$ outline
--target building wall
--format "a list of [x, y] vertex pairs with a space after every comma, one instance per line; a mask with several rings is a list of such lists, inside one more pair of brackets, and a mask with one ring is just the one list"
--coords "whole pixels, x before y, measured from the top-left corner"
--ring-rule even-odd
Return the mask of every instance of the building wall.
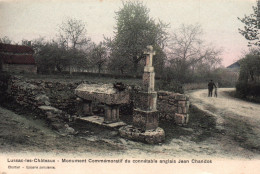
[[15, 64], [2, 64], [2, 70], [5, 71], [9, 72], [22, 73], [32, 73], [36, 74], [37, 72], [37, 66], [35, 65], [31, 65]]

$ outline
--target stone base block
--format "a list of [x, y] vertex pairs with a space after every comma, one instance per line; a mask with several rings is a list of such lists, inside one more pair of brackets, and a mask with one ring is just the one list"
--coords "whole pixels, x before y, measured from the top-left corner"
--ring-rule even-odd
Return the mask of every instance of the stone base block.
[[189, 114], [181, 114], [175, 113], [174, 120], [176, 124], [180, 125], [184, 125], [188, 123], [189, 118]]
[[165, 133], [163, 129], [158, 127], [154, 130], [148, 130], [144, 132], [140, 129], [136, 128], [131, 125], [129, 125], [127, 126], [121, 127], [119, 130], [120, 136], [128, 139], [142, 142], [150, 144], [157, 144], [163, 142], [165, 139]]
[[151, 111], [156, 110], [157, 98], [157, 92], [150, 92], [152, 93], [144, 92], [137, 92], [139, 93], [135, 96], [135, 100], [134, 102], [135, 108], [137, 108], [141, 110], [146, 110]]
[[90, 101], [83, 100], [82, 108], [83, 106], [82, 111], [84, 116], [89, 116], [93, 115], [92, 108], [92, 102]]
[[159, 116], [158, 111], [144, 111], [142, 110], [134, 109], [133, 114], [133, 125], [138, 128], [139, 128], [143, 131], [156, 129], [158, 126], [159, 120]]
[[110, 128], [118, 128], [123, 126], [127, 126], [126, 125], [124, 122], [120, 121], [112, 123], [105, 123], [104, 121], [104, 117], [96, 116], [91, 116], [87, 117], [81, 117], [76, 119], [79, 120], [79, 121], [89, 123], [103, 127]]
[[119, 105], [115, 105], [111, 106], [109, 105], [105, 105], [105, 113], [104, 122], [107, 123], [111, 123], [120, 121], [119, 116]]

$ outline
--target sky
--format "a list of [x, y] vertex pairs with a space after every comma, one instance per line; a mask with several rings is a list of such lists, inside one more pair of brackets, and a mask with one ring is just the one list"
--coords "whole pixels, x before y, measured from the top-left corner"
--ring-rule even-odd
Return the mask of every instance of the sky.
[[[34, 0], [0, 0], [0, 37], [8, 36], [12, 40], [20, 43], [22, 39], [31, 40], [40, 37], [46, 37], [47, 40], [57, 36], [59, 25], [68, 18], [75, 18], [82, 21], [86, 24], [87, 34], [92, 40], [97, 43], [103, 40], [104, 36], [109, 37], [114, 37], [114, 28], [116, 24], [115, 16], [115, 12], [122, 8], [122, 0]], [[239, 34], [238, 29], [244, 26], [237, 18], [253, 12], [252, 6], [256, 4], [256, 0], [159, 0], [142, 0], [145, 5], [150, 9], [150, 16], [156, 20], [160, 19], [164, 22], [170, 24], [168, 31], [171, 33], [182, 24], [200, 24], [204, 32], [203, 39], [210, 45], [223, 50], [222, 57], [224, 66], [228, 66], [243, 56], [247, 49], [247, 41], [243, 36]]]

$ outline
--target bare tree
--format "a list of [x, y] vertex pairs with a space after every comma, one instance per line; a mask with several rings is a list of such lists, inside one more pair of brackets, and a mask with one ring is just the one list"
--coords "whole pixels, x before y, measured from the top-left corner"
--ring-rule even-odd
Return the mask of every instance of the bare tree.
[[11, 44], [12, 42], [10, 38], [6, 36], [5, 36], [1, 38], [0, 39], [0, 43], [7, 44]]
[[187, 80], [188, 73], [193, 71], [201, 65], [207, 64], [210, 69], [216, 65], [221, 63], [221, 59], [219, 57], [221, 51], [209, 46], [209, 45], [205, 44], [201, 37], [203, 32], [199, 25], [181, 25], [181, 27], [174, 32], [171, 36], [168, 48], [168, 59], [171, 66], [174, 70], [176, 76], [180, 79], [178, 80], [183, 81]]
[[69, 48], [75, 49], [78, 47], [82, 47], [82, 46], [87, 44], [91, 41], [90, 40], [86, 35], [86, 31], [85, 24], [80, 20], [72, 19], [68, 19], [60, 25], [59, 29], [59, 33], [60, 43], [67, 49], [71, 49]]
[[[85, 53], [83, 52], [86, 50], [88, 50], [88, 46], [90, 45], [90, 38], [87, 37], [86, 34], [87, 33], [84, 22], [80, 20], [74, 19], [69, 19], [65, 21], [59, 26], [59, 42], [60, 46], [64, 48], [67, 52], [67, 58], [70, 74], [72, 73], [72, 69], [76, 70], [78, 69], [82, 69], [82, 63], [86, 62], [87, 57]], [[84, 47], [84, 51], [82, 49]]]

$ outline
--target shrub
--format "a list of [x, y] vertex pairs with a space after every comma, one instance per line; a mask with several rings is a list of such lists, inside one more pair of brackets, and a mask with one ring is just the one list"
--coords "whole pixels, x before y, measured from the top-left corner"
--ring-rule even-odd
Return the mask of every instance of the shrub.
[[157, 89], [158, 87], [158, 90], [170, 91], [172, 92], [181, 93], [183, 94], [184, 92], [182, 84], [178, 81], [174, 80], [161, 80], [161, 81], [156, 84], [158, 84]]
[[236, 96], [240, 98], [248, 99], [248, 100], [256, 102], [260, 102], [260, 82], [250, 82], [252, 83], [247, 82], [249, 83], [241, 81], [237, 83], [236, 88]]

